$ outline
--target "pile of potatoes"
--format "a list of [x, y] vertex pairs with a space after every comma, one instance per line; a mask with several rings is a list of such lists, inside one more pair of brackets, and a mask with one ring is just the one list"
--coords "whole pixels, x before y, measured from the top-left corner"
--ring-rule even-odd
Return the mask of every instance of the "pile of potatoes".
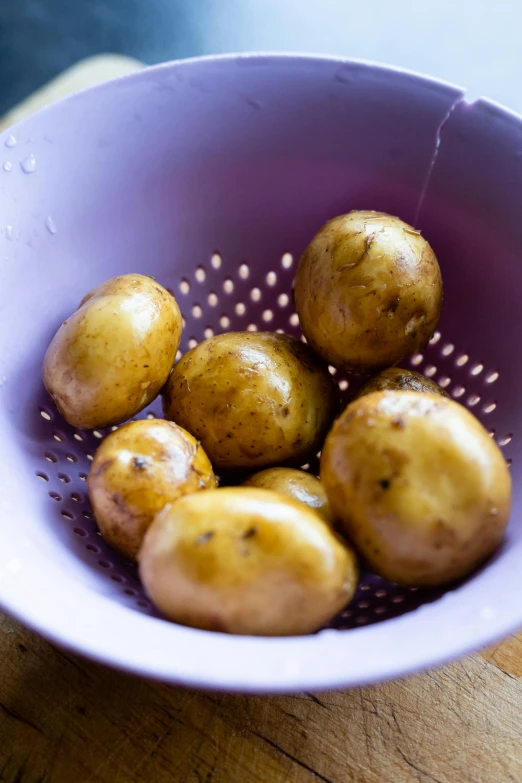
[[[164, 418], [132, 421], [114, 430], [98, 447], [88, 478], [89, 497], [104, 540], [130, 559], [137, 559], [145, 591], [168, 619], [198, 628], [239, 634], [292, 635], [315, 632], [351, 601], [358, 583], [358, 556], [368, 569], [407, 586], [438, 586], [467, 576], [495, 550], [505, 534], [511, 503], [510, 477], [504, 458], [480, 423], [427, 377], [396, 366], [428, 343], [437, 325], [442, 305], [442, 277], [434, 252], [420, 233], [399, 219], [380, 212], [355, 211], [329, 221], [312, 240], [299, 261], [293, 297], [306, 343], [283, 334], [266, 332], [226, 333], [203, 341], [175, 363], [182, 332], [182, 317], [174, 297], [151, 277], [131, 273], [107, 281], [86, 296], [75, 313], [61, 325], [46, 353], [43, 370], [44, 384], [59, 410], [71, 425], [87, 430], [127, 422], [162, 393]], [[343, 411], [328, 364], [347, 372], [372, 374]], [[321, 450], [320, 479], [298, 468]]]

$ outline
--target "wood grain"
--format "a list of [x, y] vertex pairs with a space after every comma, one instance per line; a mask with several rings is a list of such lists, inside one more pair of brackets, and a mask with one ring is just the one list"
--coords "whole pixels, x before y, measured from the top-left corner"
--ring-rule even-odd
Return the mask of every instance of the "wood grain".
[[502, 671], [494, 660], [517, 662], [521, 672], [522, 638], [511, 639], [483, 655], [474, 656], [444, 668], [398, 682], [348, 691], [269, 698], [199, 693], [135, 679], [60, 651], [5, 617], [0, 618], [0, 780], [11, 783], [145, 783], [173, 781], [181, 783], [408, 783], [501, 783], [522, 780], [522, 683], [516, 675]]

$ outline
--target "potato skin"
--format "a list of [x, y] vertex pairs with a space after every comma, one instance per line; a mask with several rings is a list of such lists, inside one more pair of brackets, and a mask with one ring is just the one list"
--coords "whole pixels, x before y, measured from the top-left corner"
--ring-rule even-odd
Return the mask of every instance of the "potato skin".
[[338, 524], [373, 569], [381, 576], [402, 584], [414, 586], [434, 586], [451, 582], [467, 575], [489, 556], [501, 542], [508, 522], [511, 499], [510, 475], [502, 453], [476, 418], [457, 402], [439, 396], [408, 391], [388, 391], [369, 394], [350, 404], [336, 422], [326, 440], [321, 459], [321, 477]]
[[139, 556], [140, 575], [147, 592], [157, 607], [169, 618], [179, 623], [203, 629], [230, 633], [274, 636], [305, 634], [317, 630], [346, 605], [355, 591], [358, 575], [355, 555], [335, 535], [316, 513], [302, 504], [267, 490], [235, 486], [186, 496], [164, 509], [156, 518], [146, 535]]
[[254, 474], [243, 482], [242, 486], [254, 487], [271, 490], [299, 501], [313, 509], [328, 523], [332, 523], [332, 516], [324, 488], [318, 478], [302, 470], [283, 467], [275, 467], [263, 470]]
[[304, 343], [282, 334], [241, 332], [224, 334], [204, 341], [187, 353], [175, 366], [164, 391], [163, 405], [165, 418], [172, 420], [184, 427], [200, 440], [216, 469], [249, 469], [287, 462], [301, 464], [321, 447], [323, 439], [338, 409], [339, 392], [326, 367]]
[[411, 370], [395, 367], [391, 367], [383, 370], [369, 379], [365, 384], [358, 389], [357, 393], [353, 396], [352, 401], [356, 400], [365, 395], [377, 391], [395, 391], [393, 390], [413, 391], [425, 393], [438, 394], [446, 398], [450, 398], [447, 392], [430, 379], [418, 372]]
[[151, 278], [136, 274], [129, 274], [110, 279], [89, 293], [82, 301], [79, 308], [60, 326], [45, 355], [43, 367], [44, 384], [60, 412], [71, 425], [83, 429], [90, 429], [120, 423], [132, 417], [155, 399], [168, 378], [181, 339], [182, 319], [178, 306], [173, 296]]
[[330, 364], [348, 371], [365, 372], [396, 364], [424, 347], [432, 336], [439, 319], [442, 303], [442, 278], [436, 257], [427, 241], [413, 228], [399, 219], [381, 212], [353, 211], [328, 221], [310, 242], [299, 262], [294, 290], [295, 302], [302, 329], [310, 345]]
[[146, 531], [156, 515], [167, 504], [186, 494], [202, 489], [215, 488], [217, 484], [210, 462], [203, 449], [191, 435], [176, 424], [162, 420], [141, 420], [124, 425], [109, 435], [101, 444], [97, 451], [88, 476], [88, 488], [91, 504], [101, 533], [109, 544], [131, 559], [136, 557]]

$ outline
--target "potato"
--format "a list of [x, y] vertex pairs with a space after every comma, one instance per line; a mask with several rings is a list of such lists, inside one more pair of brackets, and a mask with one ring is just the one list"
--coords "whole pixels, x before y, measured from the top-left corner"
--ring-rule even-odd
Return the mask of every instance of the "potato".
[[60, 326], [46, 353], [43, 368], [43, 381], [59, 411], [72, 426], [89, 429], [120, 423], [130, 418], [145, 407], [157, 396], [167, 379], [173, 364], [180, 340], [182, 328], [181, 314], [173, 296], [151, 278], [135, 273], [110, 279], [95, 289], [83, 299], [78, 310]]
[[255, 473], [243, 482], [242, 486], [247, 486], [267, 489], [292, 498], [301, 502], [313, 509], [327, 522], [332, 523], [331, 513], [325, 491], [319, 479], [307, 472], [291, 468], [279, 467], [274, 467]]
[[223, 334], [204, 341], [190, 351], [176, 364], [165, 389], [163, 402], [165, 417], [183, 426], [201, 441], [215, 468], [226, 469], [249, 469], [288, 462], [300, 464], [321, 448], [323, 439], [338, 409], [338, 390], [326, 368], [305, 344], [286, 335], [271, 333], [244, 333]]
[[330, 364], [348, 371], [369, 371], [396, 364], [425, 346], [433, 334], [439, 319], [442, 303], [442, 278], [437, 260], [430, 246], [420, 233], [399, 219], [383, 213], [370, 211], [354, 211], [337, 217], [325, 224], [307, 247], [299, 262], [294, 291], [296, 308], [303, 332], [311, 346]]
[[131, 559], [136, 557], [146, 531], [156, 515], [167, 504], [186, 494], [202, 489], [215, 488], [216, 481], [210, 462], [203, 449], [191, 435], [176, 424], [162, 420], [140, 420], [124, 425], [109, 435], [100, 445], [93, 460], [88, 478], [89, 495], [97, 523], [104, 538], [109, 544]]
[[444, 390], [433, 381], [420, 373], [411, 370], [394, 367], [390, 367], [380, 372], [369, 379], [363, 386], [358, 389], [357, 393], [353, 396], [352, 401], [372, 392], [379, 391], [407, 390], [441, 395], [448, 398], [450, 396]]
[[204, 629], [231, 633], [274, 636], [310, 633], [318, 629], [345, 606], [354, 594], [358, 575], [355, 555], [335, 535], [316, 513], [302, 504], [268, 490], [242, 487], [234, 487], [199, 493], [182, 498], [160, 512], [146, 534], [139, 556], [140, 575], [147, 592], [160, 611], [175, 622]]
[[321, 459], [321, 475], [336, 521], [373, 569], [382, 576], [404, 585], [433, 586], [451, 582], [467, 575], [489, 556], [501, 542], [508, 522], [511, 498], [510, 475], [503, 455], [478, 420], [458, 403], [440, 396], [409, 391], [388, 391], [369, 394], [350, 404], [334, 425], [326, 440]]

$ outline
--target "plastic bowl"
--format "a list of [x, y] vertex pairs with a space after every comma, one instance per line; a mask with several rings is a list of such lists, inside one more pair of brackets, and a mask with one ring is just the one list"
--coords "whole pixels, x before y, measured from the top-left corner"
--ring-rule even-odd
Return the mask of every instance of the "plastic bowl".
[[[515, 349], [522, 339], [522, 219], [522, 119], [487, 100], [467, 104], [460, 89], [404, 71], [340, 59], [273, 55], [206, 58], [155, 67], [83, 92], [34, 115], [0, 135], [0, 419], [2, 436], [0, 518], [0, 606], [59, 645], [122, 669], [172, 682], [230, 690], [274, 692], [358, 685], [413, 672], [478, 648], [522, 625], [519, 591], [522, 551], [518, 441], [511, 441], [522, 405], [522, 374]], [[259, 327], [299, 333], [290, 295], [296, 258], [325, 219], [353, 208], [371, 208], [396, 214], [420, 228], [434, 247], [443, 268], [446, 296], [442, 323], [425, 354], [411, 361], [475, 412], [513, 461], [514, 509], [506, 543], [493, 559], [467, 581], [451, 591], [408, 591], [366, 574], [355, 600], [327, 629], [308, 637], [267, 639], [213, 634], [171, 624], [156, 616], [140, 587], [135, 570], [103, 544], [87, 503], [85, 477], [101, 433], [76, 432], [52, 408], [41, 384], [41, 359], [54, 331], [89, 289], [112, 275], [133, 271], [151, 274], [175, 292], [186, 320], [182, 350], [214, 332]], [[160, 415], [159, 401], [150, 410]]]

